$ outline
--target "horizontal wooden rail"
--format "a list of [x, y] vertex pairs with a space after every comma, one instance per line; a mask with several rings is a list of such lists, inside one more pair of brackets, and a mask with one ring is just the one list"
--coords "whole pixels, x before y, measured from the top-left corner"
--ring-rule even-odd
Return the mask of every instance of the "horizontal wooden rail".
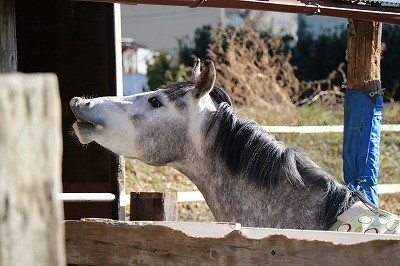
[[400, 193], [400, 184], [378, 184], [378, 190], [379, 194], [387, 194]]
[[79, 221], [65, 221], [67, 263], [82, 265], [231, 265], [388, 265], [397, 265], [400, 260], [400, 235], [391, 235], [353, 233], [297, 230], [257, 228], [245, 228], [236, 223], [205, 223], [183, 222], [126, 222], [103, 219], [86, 219]]
[[190, 191], [188, 192], [178, 192], [178, 202], [182, 203], [185, 202], [192, 202], [201, 201], [205, 201], [204, 197], [203, 196], [200, 191]]
[[58, 196], [59, 200], [61, 200], [65, 202], [111, 202], [115, 200], [115, 195], [111, 193], [59, 193]]
[[[178, 203], [194, 202], [201, 201], [205, 201], [204, 197], [203, 196], [200, 191], [189, 191], [185, 192], [177, 192], [178, 199]], [[378, 187], [379, 194], [387, 194], [400, 193], [400, 184], [379, 184]], [[121, 205], [125, 206], [130, 204], [130, 195], [123, 195], [121, 198]]]
[[[190, 191], [186, 192], [177, 192], [177, 199], [178, 203], [194, 202], [199, 201], [205, 201], [205, 200], [203, 196], [200, 191]], [[124, 195], [122, 195], [120, 205], [125, 206], [130, 204], [130, 195], [128, 194]]]
[[[309, 134], [316, 133], [342, 133], [343, 131], [343, 125], [331, 125], [327, 126], [263, 126], [264, 130], [270, 133], [297, 133], [301, 134], [305, 133]], [[387, 124], [381, 126], [381, 131], [386, 132], [400, 132], [400, 125], [398, 124]]]

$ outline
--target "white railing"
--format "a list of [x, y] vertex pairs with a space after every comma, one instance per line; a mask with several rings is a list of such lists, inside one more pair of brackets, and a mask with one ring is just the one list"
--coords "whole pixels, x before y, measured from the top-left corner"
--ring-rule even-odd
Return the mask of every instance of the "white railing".
[[[310, 134], [315, 133], [342, 133], [343, 131], [343, 125], [331, 125], [329, 126], [263, 126], [262, 128], [266, 131], [270, 133], [297, 133], [301, 134], [306, 133]], [[391, 124], [387, 125], [382, 125], [381, 127], [381, 131], [384, 132], [400, 132], [400, 125], [398, 124]]]
[[[116, 199], [114, 194], [108, 193], [62, 193], [59, 195], [59, 199], [69, 202], [110, 202]], [[185, 192], [177, 192], [177, 201], [180, 203], [195, 202], [206, 201], [200, 191], [187, 191]], [[379, 184], [378, 187], [379, 194], [389, 194], [400, 193], [400, 184]], [[120, 206], [125, 206], [130, 205], [130, 194], [126, 194], [121, 196], [120, 201]]]

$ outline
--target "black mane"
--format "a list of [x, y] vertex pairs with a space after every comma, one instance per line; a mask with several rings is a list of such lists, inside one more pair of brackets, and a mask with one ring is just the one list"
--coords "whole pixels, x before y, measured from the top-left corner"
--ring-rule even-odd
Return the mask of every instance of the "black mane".
[[350, 190], [347, 188], [338, 184], [333, 177], [313, 162], [309, 158], [306, 154], [294, 148], [286, 148], [281, 141], [276, 140], [272, 135], [268, 134], [259, 126], [255, 123], [249, 122], [243, 119], [236, 114], [230, 104], [225, 103], [221, 103], [209, 127], [208, 133], [215, 125], [218, 127], [215, 142], [216, 151], [223, 160], [233, 175], [241, 174], [251, 182], [267, 189], [272, 189], [284, 180], [289, 181], [293, 186], [300, 187], [307, 187], [318, 186], [323, 188], [325, 192], [325, 206], [321, 212], [321, 220], [324, 220], [328, 228], [335, 222], [338, 215], [348, 209], [354, 201]]

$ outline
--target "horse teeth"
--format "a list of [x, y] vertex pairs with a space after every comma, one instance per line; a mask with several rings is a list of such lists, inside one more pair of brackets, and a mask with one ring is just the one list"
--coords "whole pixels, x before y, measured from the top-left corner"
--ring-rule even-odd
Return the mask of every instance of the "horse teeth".
[[103, 126], [99, 125], [96, 125], [96, 129], [100, 129], [99, 130], [103, 129]]

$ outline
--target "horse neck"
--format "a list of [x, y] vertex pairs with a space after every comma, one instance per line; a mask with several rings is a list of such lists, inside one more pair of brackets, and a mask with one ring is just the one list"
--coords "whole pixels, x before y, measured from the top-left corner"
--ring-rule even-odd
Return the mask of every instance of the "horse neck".
[[[217, 128], [213, 127], [207, 136], [207, 142], [204, 142], [201, 148], [187, 148], [187, 155], [184, 160], [173, 164], [173, 166], [188, 176], [197, 186], [204, 196], [209, 207], [218, 221], [233, 222], [239, 222], [246, 226], [309, 229], [326, 229], [332, 222], [321, 219], [321, 215], [326, 209], [327, 187], [331, 186], [332, 198], [338, 192], [346, 189], [329, 179], [321, 179], [318, 185], [312, 184], [305, 184], [310, 187], [299, 187], [292, 184], [290, 180], [284, 179], [272, 187], [262, 186], [250, 180], [244, 173], [233, 174], [222, 158], [214, 151]], [[348, 200], [348, 196], [344, 195], [336, 204], [341, 205], [342, 201]], [[335, 207], [329, 212], [333, 213], [339, 209]], [[271, 178], [270, 175], [264, 178]]]
[[188, 176], [196, 185], [205, 198], [206, 201], [217, 221], [224, 222], [238, 222], [245, 226], [281, 228], [316, 229], [323, 229], [327, 227], [316, 218], [320, 212], [319, 206], [322, 205], [322, 190], [320, 195], [309, 195], [291, 185], [288, 181], [284, 181], [272, 189], [260, 186], [247, 180], [247, 178], [241, 175], [232, 175], [228, 169], [220, 159], [216, 157], [211, 152], [202, 159], [197, 158], [195, 161], [189, 160], [179, 165], [175, 165], [176, 168]]

